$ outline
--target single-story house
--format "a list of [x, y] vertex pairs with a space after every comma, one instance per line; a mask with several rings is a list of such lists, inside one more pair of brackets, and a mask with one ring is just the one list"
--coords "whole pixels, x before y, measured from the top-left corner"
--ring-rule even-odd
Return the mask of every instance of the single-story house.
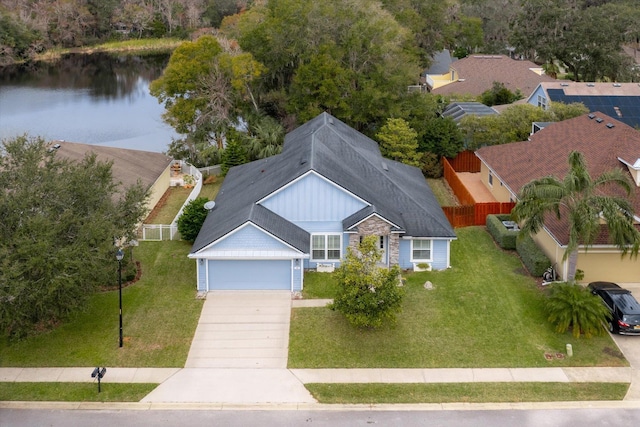
[[150, 196], [147, 202], [147, 208], [151, 211], [170, 186], [170, 169], [173, 159], [165, 154], [145, 151], [95, 145], [63, 141], [51, 141], [50, 148], [56, 150], [56, 155], [73, 161], [81, 161], [88, 154], [95, 153], [99, 161], [106, 162], [112, 162], [112, 174], [115, 182], [121, 182], [125, 188], [135, 184], [139, 179], [144, 189], [149, 190]]
[[[640, 149], [640, 131], [597, 111], [561, 122], [551, 123], [530, 136], [528, 141], [479, 148], [475, 153], [481, 161], [481, 179], [497, 200], [503, 202], [517, 200], [517, 196], [523, 186], [532, 180], [551, 175], [562, 179], [569, 169], [568, 160], [569, 153], [575, 150], [583, 154], [592, 178], [614, 168], [618, 168], [626, 172], [635, 184], [630, 197], [636, 216], [636, 224], [640, 223]], [[585, 272], [584, 281], [638, 282], [640, 278], [640, 260], [626, 256], [622, 259], [620, 250], [609, 241], [605, 224], [596, 244], [588, 248], [580, 247], [576, 267]], [[553, 215], [549, 215], [542, 231], [533, 237], [555, 266], [561, 277], [566, 280], [569, 260], [563, 261], [568, 241], [568, 225], [564, 218], [559, 220]]]
[[377, 143], [327, 113], [323, 113], [286, 135], [281, 154], [231, 168], [194, 243], [189, 257], [197, 260], [197, 290], [202, 291], [216, 290], [273, 289], [299, 291], [303, 288], [303, 269], [320, 269], [338, 267], [349, 246], [357, 246], [361, 236], [374, 235], [378, 237], [384, 266], [397, 265], [408, 270], [418, 264], [427, 263], [434, 269], [444, 269], [450, 267], [450, 242], [457, 237], [419, 169], [382, 157]]
[[472, 55], [465, 58], [452, 62], [448, 74], [427, 76], [427, 83], [432, 93], [446, 96], [461, 95], [479, 96], [486, 91], [492, 89], [494, 82], [502, 83], [509, 90], [514, 93], [519, 90], [524, 96], [531, 93], [542, 82], [556, 81], [555, 79], [545, 74], [541, 67], [530, 61], [524, 60], [516, 60], [503, 55]]
[[547, 109], [552, 102], [573, 103], [583, 103], [591, 113], [600, 112], [616, 119], [632, 127], [640, 127], [640, 85], [636, 83], [620, 83], [555, 81], [540, 83], [527, 99], [527, 103]]

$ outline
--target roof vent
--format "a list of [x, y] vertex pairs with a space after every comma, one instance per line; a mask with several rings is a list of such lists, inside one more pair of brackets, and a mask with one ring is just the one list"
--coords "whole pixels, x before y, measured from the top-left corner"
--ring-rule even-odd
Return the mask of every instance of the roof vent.
[[614, 127], [614, 124], [610, 123], [607, 123], [606, 126], [608, 126], [606, 127], [610, 129]]
[[619, 107], [615, 106], [614, 105], [614, 110], [616, 113], [618, 117], [622, 117], [622, 113]]
[[595, 118], [595, 114], [591, 113], [588, 115], [589, 119], [593, 119]]
[[209, 211], [213, 209], [214, 208], [216, 204], [215, 201], [209, 201], [205, 203], [203, 207], [204, 207], [204, 209]]
[[587, 85], [586, 83], [587, 87], [593, 87], [596, 85], [593, 83], [587, 83]]
[[332, 125], [334, 124], [333, 118], [329, 118], [328, 123]]
[[621, 87], [621, 84], [619, 83], [613, 83], [613, 87]]
[[605, 120], [601, 118], [597, 118], [596, 121], [596, 122], [601, 123]]
[[569, 85], [569, 83], [560, 83], [560, 86], [564, 87], [568, 87]]
[[55, 149], [58, 149], [62, 146], [58, 143], [54, 144], [56, 145], [53, 145], [54, 150]]
[[382, 166], [383, 170], [387, 171], [389, 170], [387, 164], [384, 162], [382, 162]]

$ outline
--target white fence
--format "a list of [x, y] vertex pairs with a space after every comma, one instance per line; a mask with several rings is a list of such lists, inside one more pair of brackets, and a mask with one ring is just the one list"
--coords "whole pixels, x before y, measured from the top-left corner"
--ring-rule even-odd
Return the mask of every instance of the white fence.
[[181, 237], [178, 231], [177, 222], [182, 213], [185, 206], [193, 200], [198, 197], [203, 185], [202, 173], [195, 167], [181, 160], [182, 166], [182, 173], [193, 176], [195, 183], [194, 187], [170, 225], [164, 224], [142, 224], [138, 232], [138, 239], [141, 240], [153, 241], [172, 240], [179, 240]]
[[138, 231], [138, 240], [154, 241], [173, 240], [179, 240], [180, 238], [178, 231], [177, 225], [155, 224], [143, 224]]

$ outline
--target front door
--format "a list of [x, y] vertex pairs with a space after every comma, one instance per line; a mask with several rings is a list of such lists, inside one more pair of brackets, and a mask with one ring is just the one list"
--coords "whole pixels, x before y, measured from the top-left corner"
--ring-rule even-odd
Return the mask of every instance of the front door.
[[382, 256], [381, 259], [381, 263], [386, 266], [388, 265], [388, 236], [379, 236], [379, 240], [378, 247]]

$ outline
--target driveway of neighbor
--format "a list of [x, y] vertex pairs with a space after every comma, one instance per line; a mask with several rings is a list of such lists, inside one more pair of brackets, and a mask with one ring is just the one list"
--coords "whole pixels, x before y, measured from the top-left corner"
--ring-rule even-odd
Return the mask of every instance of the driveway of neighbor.
[[287, 367], [290, 319], [292, 301], [290, 291], [213, 291], [208, 293], [201, 314], [184, 369], [179, 371], [144, 398], [141, 402], [261, 404], [272, 403], [312, 403], [316, 401], [301, 382]]

